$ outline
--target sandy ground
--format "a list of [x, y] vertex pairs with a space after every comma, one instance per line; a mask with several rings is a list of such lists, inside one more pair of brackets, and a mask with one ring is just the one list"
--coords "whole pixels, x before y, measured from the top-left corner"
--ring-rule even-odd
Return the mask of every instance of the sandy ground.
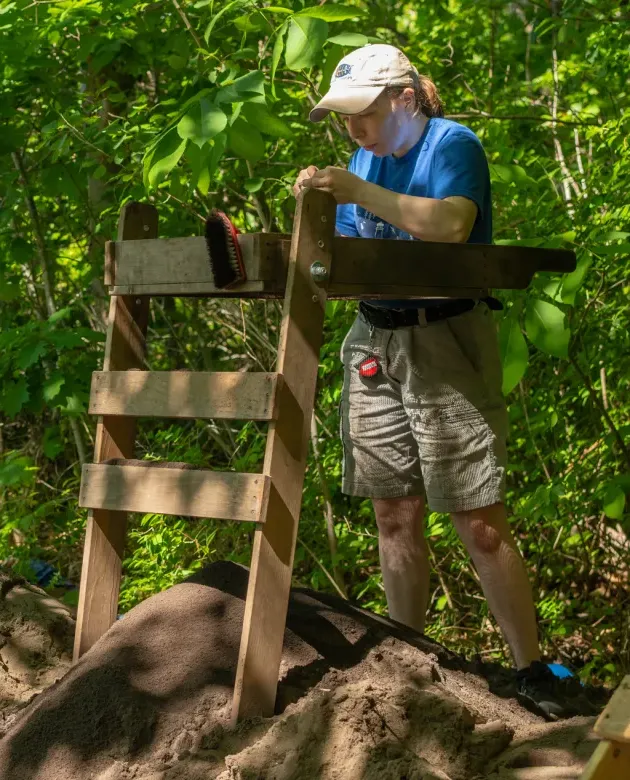
[[578, 778], [596, 743], [590, 718], [576, 718], [551, 725], [520, 707], [515, 700], [512, 675], [498, 667], [473, 665], [408, 628], [350, 605], [339, 598], [302, 589], [292, 590], [275, 717], [229, 726], [230, 707], [248, 570], [225, 561], [207, 567], [187, 581], [144, 601], [115, 624], [73, 669], [69, 665], [74, 621], [66, 609], [37, 588], [15, 586], [0, 601], [0, 662], [5, 672], [0, 687], [0, 780], [346, 780], [556, 780]]

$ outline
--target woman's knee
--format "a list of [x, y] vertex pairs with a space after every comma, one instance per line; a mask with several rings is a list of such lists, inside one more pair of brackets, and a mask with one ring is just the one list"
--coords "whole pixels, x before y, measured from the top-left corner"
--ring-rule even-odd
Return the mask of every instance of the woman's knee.
[[503, 542], [509, 540], [510, 533], [503, 505], [498, 504], [493, 506], [453, 515], [453, 520], [461, 539], [470, 552], [476, 552], [487, 555], [492, 555], [498, 552]]
[[410, 535], [415, 530], [421, 531], [424, 512], [424, 498], [417, 496], [410, 497], [379, 499], [372, 499], [378, 528], [381, 536], [392, 537], [403, 534]]

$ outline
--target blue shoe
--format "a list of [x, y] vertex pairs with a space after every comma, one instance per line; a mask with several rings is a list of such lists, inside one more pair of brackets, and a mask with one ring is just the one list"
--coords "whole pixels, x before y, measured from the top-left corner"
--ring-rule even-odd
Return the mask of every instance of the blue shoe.
[[535, 661], [528, 667], [517, 672], [517, 699], [527, 709], [552, 721], [579, 715], [595, 715], [600, 710], [594, 702], [589, 701], [579, 680], [571, 672], [561, 665], [552, 665], [560, 668], [558, 673], [543, 662]]

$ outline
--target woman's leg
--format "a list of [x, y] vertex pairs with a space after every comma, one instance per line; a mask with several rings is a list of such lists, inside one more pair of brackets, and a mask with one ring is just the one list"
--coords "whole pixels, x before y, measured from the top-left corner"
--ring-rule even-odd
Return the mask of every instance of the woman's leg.
[[456, 529], [475, 565], [489, 606], [512, 652], [517, 668], [521, 669], [540, 659], [535, 612], [531, 588], [523, 560], [516, 546], [507, 521], [505, 505], [500, 502], [489, 506], [464, 512], [454, 512], [451, 516]]
[[379, 535], [379, 550], [382, 573], [390, 617], [422, 633], [424, 629], [429, 597], [429, 573], [430, 569], [428, 550], [424, 534], [424, 498], [412, 497], [381, 499], [373, 499]]

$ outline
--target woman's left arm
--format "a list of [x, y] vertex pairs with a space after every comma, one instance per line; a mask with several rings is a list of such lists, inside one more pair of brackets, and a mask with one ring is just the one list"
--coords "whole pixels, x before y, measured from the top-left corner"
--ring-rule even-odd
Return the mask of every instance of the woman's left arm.
[[455, 196], [438, 199], [415, 196], [398, 193], [366, 181], [344, 169], [333, 167], [327, 167], [317, 172], [305, 185], [330, 192], [336, 199], [338, 203], [355, 203], [396, 227], [407, 232], [414, 237], [425, 241], [446, 242], [466, 242], [474, 224], [477, 214], [477, 204], [465, 197]]
[[438, 199], [401, 194], [362, 180], [358, 190], [358, 204], [395, 226], [407, 232], [414, 237], [425, 241], [446, 242], [466, 242], [470, 236], [477, 214], [477, 205], [466, 197], [456, 196]]

